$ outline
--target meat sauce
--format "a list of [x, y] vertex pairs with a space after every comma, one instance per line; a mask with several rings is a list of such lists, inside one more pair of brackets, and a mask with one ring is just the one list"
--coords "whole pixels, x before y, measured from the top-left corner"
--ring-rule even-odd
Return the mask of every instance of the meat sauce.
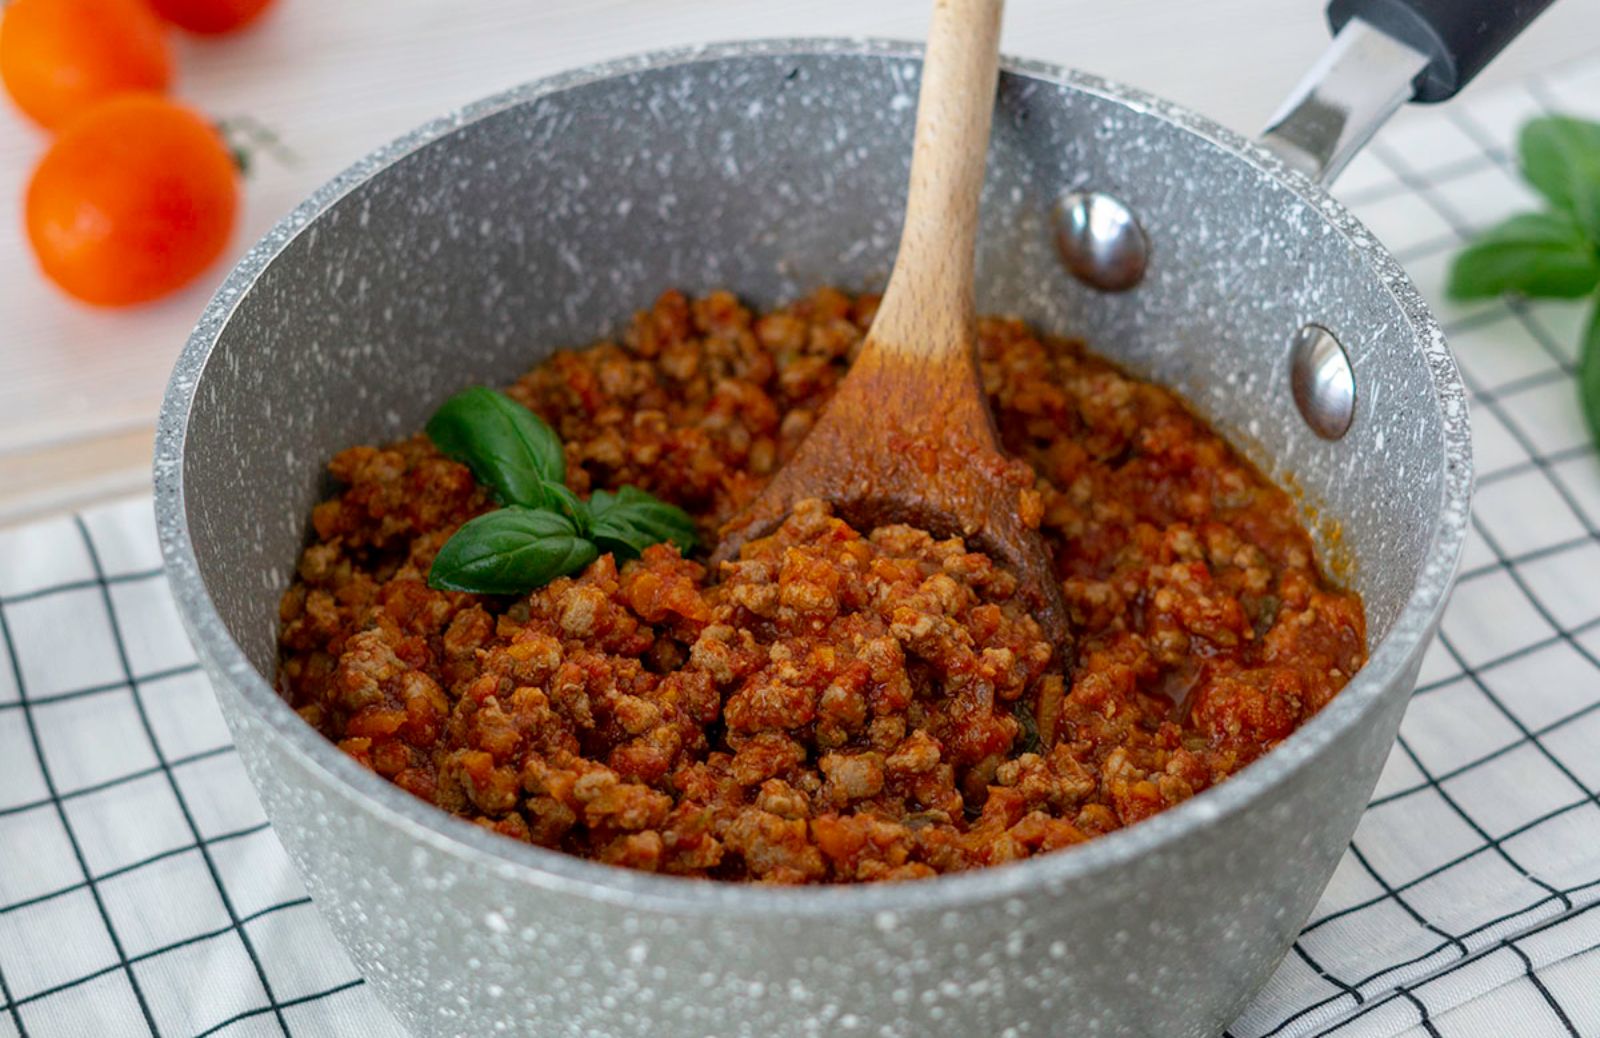
[[[609, 555], [524, 597], [489, 597], [428, 588], [431, 559], [460, 524], [495, 505], [466, 467], [440, 455], [425, 437], [341, 451], [329, 464], [340, 491], [314, 509], [312, 542], [282, 603], [280, 690], [309, 722], [359, 762], [420, 798], [508, 837], [623, 866], [684, 876], [790, 884], [909, 879], [1006, 862], [1072, 845], [1148, 817], [1226, 779], [1284, 739], [1333, 697], [1365, 659], [1362, 603], [1322, 575], [1293, 503], [1165, 389], [1128, 376], [1075, 342], [1037, 335], [1019, 321], [991, 317], [980, 322], [981, 374], [1005, 447], [1034, 468], [1034, 492], [1021, 495], [1053, 551], [1075, 641], [1075, 659], [1061, 660], [1017, 599], [1014, 577], [965, 544], [900, 525], [857, 531], [812, 500], [719, 573], [663, 544], [620, 566]], [[793, 451], [843, 375], [874, 314], [876, 298], [829, 290], [761, 315], [721, 291], [693, 301], [671, 291], [634, 318], [622, 340], [555, 354], [506, 390], [556, 428], [565, 445], [568, 485], [580, 495], [633, 483], [695, 515], [707, 544]]]

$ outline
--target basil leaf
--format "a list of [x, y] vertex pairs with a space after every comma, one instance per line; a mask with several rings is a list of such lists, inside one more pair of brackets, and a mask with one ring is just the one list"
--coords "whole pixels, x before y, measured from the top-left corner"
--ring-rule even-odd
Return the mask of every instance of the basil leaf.
[[618, 491], [616, 504], [608, 514], [614, 519], [621, 518], [630, 525], [654, 536], [659, 540], [670, 541], [686, 552], [693, 550], [697, 541], [696, 527], [692, 518], [681, 509], [666, 503], [635, 486], [625, 486]]
[[1592, 240], [1600, 242], [1600, 124], [1567, 116], [1550, 116], [1532, 120], [1523, 127], [1519, 141], [1520, 162], [1526, 179], [1557, 207], [1573, 215]]
[[546, 482], [541, 486], [547, 500], [545, 506], [560, 513], [570, 520], [579, 533], [587, 535], [590, 528], [589, 506], [564, 484]]
[[1582, 346], [1582, 355], [1580, 360], [1579, 381], [1581, 400], [1585, 417], [1593, 440], [1600, 444], [1600, 300], [1596, 300]]
[[629, 559], [641, 555], [646, 548], [661, 542], [662, 538], [652, 536], [614, 518], [597, 519], [593, 525], [591, 535], [599, 548], [612, 553], [620, 559]]
[[599, 556], [596, 544], [578, 534], [573, 522], [557, 512], [510, 506], [474, 518], [459, 528], [438, 553], [429, 572], [429, 585], [436, 589], [491, 594], [519, 594], [545, 584], [558, 577], [578, 572]]
[[625, 487], [615, 493], [601, 489], [593, 491], [587, 504], [592, 518], [598, 519], [607, 514], [620, 504], [621, 496], [631, 489], [636, 490], [636, 488]]
[[589, 500], [592, 535], [601, 547], [623, 557], [635, 556], [651, 545], [663, 542], [672, 542], [685, 554], [693, 550], [697, 541], [694, 521], [682, 510], [667, 504], [635, 486], [624, 486], [615, 493], [596, 491]]
[[425, 431], [442, 453], [469, 466], [478, 480], [492, 488], [501, 503], [536, 508], [552, 503], [544, 484], [563, 484], [565, 472], [564, 453], [559, 439], [553, 430], [532, 412], [505, 395], [485, 387], [472, 387], [451, 397], [430, 419]]
[[1491, 297], [1510, 292], [1539, 297], [1575, 298], [1589, 293], [1600, 280], [1600, 255], [1571, 215], [1564, 213], [1527, 213], [1514, 216], [1488, 231], [1455, 258], [1449, 277], [1448, 293], [1458, 299]]

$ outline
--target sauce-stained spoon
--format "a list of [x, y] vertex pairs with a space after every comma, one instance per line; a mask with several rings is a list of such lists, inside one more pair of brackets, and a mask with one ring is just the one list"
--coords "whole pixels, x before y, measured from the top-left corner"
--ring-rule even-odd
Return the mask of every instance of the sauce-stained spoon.
[[1024, 521], [1023, 493], [1034, 485], [1030, 467], [1003, 454], [979, 379], [974, 291], [975, 246], [980, 196], [998, 74], [998, 41], [1003, 0], [936, 0], [920, 88], [907, 206], [899, 249], [886, 291], [859, 354], [835, 394], [799, 447], [755, 501], [724, 528], [714, 561], [736, 558], [741, 544], [772, 531], [801, 499], [821, 497], [858, 528], [903, 521], [945, 536], [959, 534], [1009, 568], [1019, 578], [1019, 593], [1056, 645], [1060, 659], [1071, 659], [1064, 606], [1046, 547], [1032, 523]]

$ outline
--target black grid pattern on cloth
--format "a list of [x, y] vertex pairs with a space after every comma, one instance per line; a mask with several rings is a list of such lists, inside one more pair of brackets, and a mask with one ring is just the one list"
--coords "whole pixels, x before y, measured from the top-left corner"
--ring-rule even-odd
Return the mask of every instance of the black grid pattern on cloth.
[[28, 561], [0, 569], [0, 891], [0, 1036], [71, 1038], [82, 1035], [186, 1036], [244, 1034], [398, 1036], [395, 1028], [313, 910], [249, 788], [207, 683], [186, 641], [161, 570], [147, 498], [24, 530], [21, 543], [0, 530], [0, 558]]
[[[1595, 999], [1574, 997], [1600, 986], [1600, 751], [1600, 568], [1600, 468], [1576, 410], [1575, 372], [1582, 305], [1506, 300], [1460, 307], [1441, 298], [1449, 258], [1480, 230], [1538, 202], [1517, 180], [1513, 132], [1527, 116], [1556, 110], [1600, 118], [1600, 63], [1554, 71], [1525, 85], [1421, 116], [1380, 136], [1363, 157], [1359, 183], [1342, 197], [1387, 241], [1398, 238], [1397, 254], [1441, 315], [1470, 394], [1480, 478], [1457, 592], [1426, 662], [1396, 747], [1345, 860], [1294, 947], [1295, 954], [1229, 1034], [1237, 1038], [1319, 1035], [1499, 1035], [1514, 1005], [1519, 1034], [1600, 1035]], [[1556, 958], [1542, 953], [1551, 933], [1565, 930], [1588, 935]], [[1550, 968], [1568, 979], [1559, 985], [1546, 977]]]
[[[1593, 980], [1600, 967], [1600, 902], [1500, 940], [1466, 963], [1401, 986], [1369, 1004], [1368, 1014], [1385, 1017], [1403, 1038], [1479, 1038], [1506, 1033], [1566, 1035], [1579, 1038], [1600, 1033], [1600, 1005], [1592, 998]], [[1340, 1038], [1363, 1033], [1364, 1018], [1354, 1017], [1312, 1033]]]

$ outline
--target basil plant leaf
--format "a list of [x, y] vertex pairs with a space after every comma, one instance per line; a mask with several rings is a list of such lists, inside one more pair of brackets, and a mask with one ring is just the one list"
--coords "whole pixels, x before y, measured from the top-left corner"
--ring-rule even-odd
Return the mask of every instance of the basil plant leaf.
[[661, 542], [661, 538], [655, 538], [650, 535], [614, 518], [597, 519], [592, 526], [592, 536], [599, 549], [612, 553], [620, 559], [629, 559], [641, 555], [646, 548]]
[[1582, 408], [1593, 440], [1600, 444], [1600, 300], [1596, 301], [1592, 311], [1583, 343], [1580, 363], [1579, 380]]
[[1448, 294], [1457, 299], [1493, 297], [1510, 292], [1536, 297], [1576, 298], [1588, 294], [1600, 281], [1600, 254], [1573, 217], [1562, 211], [1519, 214], [1490, 229], [1455, 258], [1449, 277]]
[[1572, 214], [1593, 242], [1600, 242], [1600, 123], [1564, 116], [1549, 116], [1532, 120], [1523, 127], [1519, 140], [1520, 160], [1525, 178], [1559, 209]]
[[543, 585], [556, 578], [578, 572], [598, 557], [599, 551], [593, 542], [579, 534], [571, 520], [557, 512], [509, 506], [477, 517], [462, 525], [437, 554], [430, 571], [429, 584], [436, 589], [491, 594], [519, 594]]
[[592, 535], [601, 547], [623, 557], [635, 556], [651, 545], [663, 542], [674, 543], [684, 555], [693, 550], [697, 542], [696, 529], [693, 520], [679, 508], [665, 503], [637, 487], [625, 486], [616, 492], [596, 491], [589, 500]]
[[591, 525], [588, 505], [564, 484], [545, 482], [542, 487], [546, 502], [545, 507], [558, 512], [570, 520], [580, 534], [588, 535]]
[[501, 393], [485, 387], [472, 387], [453, 396], [440, 407], [426, 426], [426, 432], [442, 453], [469, 466], [478, 480], [491, 487], [502, 504], [535, 508], [553, 504], [546, 485], [561, 485], [565, 477], [565, 461], [561, 443], [555, 432], [530, 410]]

